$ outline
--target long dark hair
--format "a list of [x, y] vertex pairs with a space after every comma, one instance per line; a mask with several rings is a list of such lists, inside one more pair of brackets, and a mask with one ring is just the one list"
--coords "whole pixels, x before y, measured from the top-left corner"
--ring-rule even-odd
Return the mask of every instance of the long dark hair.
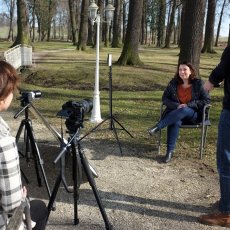
[[197, 77], [196, 76], [195, 70], [193, 66], [190, 62], [184, 61], [182, 62], [180, 62], [177, 67], [177, 71], [174, 77], [175, 78], [176, 78], [181, 85], [183, 83], [183, 80], [180, 78], [179, 73], [179, 67], [180, 65], [184, 65], [188, 66], [191, 72], [190, 76], [189, 77], [189, 83], [193, 82], [191, 81], [193, 80]]

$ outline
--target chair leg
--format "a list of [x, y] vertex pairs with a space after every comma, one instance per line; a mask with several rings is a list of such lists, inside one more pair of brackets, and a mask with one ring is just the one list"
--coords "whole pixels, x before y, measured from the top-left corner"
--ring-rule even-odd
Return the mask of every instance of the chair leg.
[[161, 145], [161, 133], [162, 135], [161, 131], [162, 133], [161, 128], [158, 133], [158, 142], [157, 140], [158, 148], [157, 146], [158, 150], [158, 154], [160, 155]]
[[203, 144], [205, 147], [206, 142], [207, 132], [208, 126], [205, 126], [204, 138], [204, 142]]
[[207, 128], [208, 127], [203, 125], [202, 127], [201, 136], [200, 151], [200, 159], [204, 158], [203, 157], [204, 146], [206, 141]]

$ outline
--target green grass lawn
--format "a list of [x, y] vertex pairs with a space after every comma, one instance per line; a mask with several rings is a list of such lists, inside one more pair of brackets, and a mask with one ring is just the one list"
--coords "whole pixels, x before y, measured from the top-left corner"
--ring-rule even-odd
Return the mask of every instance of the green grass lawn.
[[[159, 112], [161, 101], [162, 91], [175, 73], [179, 50], [179, 48], [163, 49], [147, 46], [140, 47], [140, 57], [146, 66], [140, 67], [119, 66], [115, 64], [121, 53], [121, 49], [100, 48], [100, 97], [102, 118], [108, 117], [109, 113], [108, 73], [107, 58], [108, 54], [112, 54], [113, 65], [112, 68], [113, 90], [113, 111], [116, 117], [134, 136], [134, 138], [130, 138], [125, 131], [119, 131], [119, 136], [123, 144], [133, 147], [139, 148], [141, 152], [148, 152], [152, 154], [156, 154], [156, 137], [149, 137], [146, 129], [155, 124], [159, 117]], [[41, 90], [43, 97], [39, 100], [34, 100], [34, 104], [45, 117], [53, 124], [59, 122], [56, 114], [61, 108], [64, 103], [69, 100], [80, 101], [85, 98], [92, 99], [94, 84], [95, 58], [95, 49], [88, 47], [86, 52], [77, 51], [71, 43], [57, 42], [49, 43], [34, 43], [34, 63], [33, 67], [22, 71], [22, 81], [21, 88], [24, 90]], [[223, 88], [218, 88], [211, 93], [212, 98], [211, 119], [212, 124], [208, 131], [208, 135], [205, 160], [214, 165], [215, 155], [215, 148], [217, 133], [217, 128], [222, 101]], [[199, 154], [199, 130], [181, 130], [176, 151], [182, 157], [198, 158]], [[201, 56], [200, 71], [200, 75], [203, 80], [206, 80], [211, 71], [218, 63], [224, 47], [218, 47], [215, 54], [205, 54]], [[115, 140], [113, 133], [104, 132], [100, 132], [100, 135], [95, 135], [95, 138]], [[86, 132], [96, 125], [85, 120], [85, 127], [82, 132]], [[5, 51], [10, 44], [4, 43], [0, 45], [0, 52]], [[12, 108], [17, 111], [20, 102], [15, 99]], [[165, 132], [163, 132], [163, 143], [165, 143]], [[84, 114], [87, 119], [91, 114]], [[164, 153], [165, 147], [163, 144], [162, 153]]]

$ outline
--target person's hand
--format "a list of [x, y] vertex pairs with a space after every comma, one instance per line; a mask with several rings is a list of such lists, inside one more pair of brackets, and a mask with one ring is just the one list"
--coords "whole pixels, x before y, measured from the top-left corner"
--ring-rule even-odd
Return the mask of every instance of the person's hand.
[[22, 197], [25, 198], [27, 197], [27, 190], [25, 186], [23, 186], [22, 191]]
[[208, 80], [204, 83], [203, 89], [204, 87], [204, 90], [209, 91], [213, 90], [214, 89], [214, 85]]
[[178, 109], [182, 108], [187, 107], [187, 104], [181, 104], [177, 107]]

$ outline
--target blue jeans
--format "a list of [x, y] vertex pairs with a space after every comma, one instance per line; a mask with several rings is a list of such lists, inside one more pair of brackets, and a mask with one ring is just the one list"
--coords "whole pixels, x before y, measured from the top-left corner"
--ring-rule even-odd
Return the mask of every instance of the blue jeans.
[[229, 139], [230, 131], [230, 110], [224, 109], [221, 113], [219, 123], [218, 131], [217, 150], [217, 168], [219, 173], [220, 187], [220, 193], [221, 197], [220, 202], [219, 209], [222, 213], [229, 214], [230, 214], [230, 143]]
[[196, 122], [197, 118], [197, 112], [196, 112], [192, 109], [188, 107], [183, 107], [185, 108], [176, 109], [166, 114], [165, 117], [164, 116], [157, 125], [159, 129], [161, 129], [165, 127], [167, 127], [167, 152], [170, 152], [174, 150], [179, 133], [179, 129], [182, 122]]

